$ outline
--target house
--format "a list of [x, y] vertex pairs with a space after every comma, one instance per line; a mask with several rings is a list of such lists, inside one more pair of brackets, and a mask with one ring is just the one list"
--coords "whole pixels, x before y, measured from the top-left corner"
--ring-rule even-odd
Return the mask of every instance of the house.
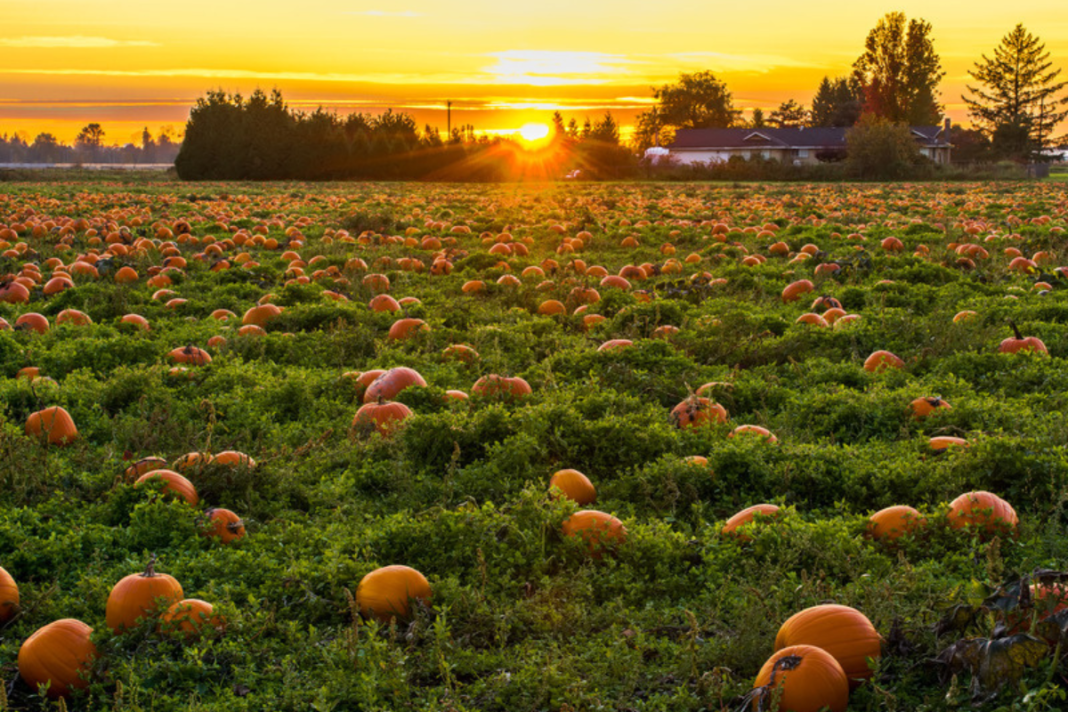
[[[749, 128], [683, 129], [677, 131], [674, 141], [665, 147], [671, 160], [684, 164], [725, 162], [735, 155], [745, 159], [760, 158], [798, 165], [840, 160], [845, 157], [847, 128], [827, 127]], [[950, 160], [949, 123], [948, 118], [943, 126], [913, 126], [911, 131], [923, 155], [939, 164], [948, 164]], [[663, 155], [649, 155], [651, 160], [663, 160]]]

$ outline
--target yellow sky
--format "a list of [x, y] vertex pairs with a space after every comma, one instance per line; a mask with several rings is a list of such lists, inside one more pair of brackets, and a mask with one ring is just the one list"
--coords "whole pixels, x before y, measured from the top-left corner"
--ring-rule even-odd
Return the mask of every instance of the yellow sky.
[[453, 125], [472, 123], [479, 131], [516, 128], [530, 121], [546, 121], [557, 107], [569, 118], [598, 117], [610, 108], [625, 126], [650, 100], [650, 86], [674, 80], [680, 71], [712, 70], [730, 86], [737, 107], [771, 109], [789, 97], [808, 104], [821, 77], [846, 74], [861, 50], [865, 36], [883, 14], [894, 9], [932, 22], [936, 48], [947, 72], [940, 95], [952, 119], [967, 122], [960, 98], [971, 65], [1019, 21], [1044, 41], [1056, 65], [1068, 68], [1068, 8], [1063, 0], [1019, 0], [1013, 3], [908, 2], [890, 6], [870, 2], [766, 0], [762, 3], [612, 0], [541, 0], [531, 3], [472, 0], [453, 4], [423, 0], [188, 0], [163, 7], [137, 0], [2, 0], [0, 8], [0, 133], [50, 131], [68, 142], [90, 120], [103, 124], [109, 142], [129, 142], [146, 125], [155, 133], [162, 125], [183, 126], [191, 103], [211, 87], [247, 93], [256, 87], [279, 87], [292, 106], [313, 109], [319, 105], [378, 113], [388, 107], [410, 111], [420, 123], [445, 128], [444, 100], [454, 100]]

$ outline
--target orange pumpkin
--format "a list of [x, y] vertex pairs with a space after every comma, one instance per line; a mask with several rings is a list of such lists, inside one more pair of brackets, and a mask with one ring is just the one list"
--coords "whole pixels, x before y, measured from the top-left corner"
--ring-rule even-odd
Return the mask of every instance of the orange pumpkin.
[[168, 463], [162, 458], [153, 456], [140, 459], [136, 462], [125, 469], [124, 474], [126, 481], [133, 481], [145, 473], [166, 468]]
[[416, 370], [406, 367], [399, 367], [387, 370], [377, 377], [367, 388], [363, 397], [364, 403], [374, 403], [380, 401], [386, 401], [394, 399], [403, 390], [410, 387], [427, 387], [427, 382]]
[[477, 380], [472, 388], [472, 394], [483, 397], [501, 397], [507, 399], [517, 399], [533, 393], [529, 384], [523, 379], [519, 377], [506, 377], [494, 374], [489, 374]]
[[125, 628], [133, 628], [141, 618], [152, 615], [160, 606], [166, 606], [185, 597], [181, 585], [171, 575], [155, 572], [155, 556], [149, 562], [144, 572], [127, 576], [120, 580], [112, 589], [107, 600], [105, 612], [106, 625], [114, 632], [120, 632]]
[[781, 510], [777, 505], [763, 503], [751, 506], [740, 511], [728, 519], [720, 533], [726, 536], [734, 536], [742, 541], [749, 541], [749, 537], [740, 530], [748, 525], [759, 522], [759, 518], [779, 517]]
[[401, 565], [391, 565], [374, 570], [364, 576], [357, 587], [356, 596], [357, 607], [363, 617], [376, 619], [381, 623], [388, 623], [392, 618], [407, 619], [411, 611], [411, 601], [415, 600], [428, 605], [432, 595], [429, 583], [421, 573], [410, 567]]
[[71, 691], [83, 689], [89, 685], [89, 680], [85, 677], [98, 651], [90, 639], [93, 629], [81, 621], [74, 619], [61, 619], [40, 628], [24, 641], [18, 652], [18, 668], [20, 676], [34, 689], [43, 684], [48, 684], [47, 697], [54, 699], [67, 696]]
[[925, 526], [926, 521], [920, 512], [913, 508], [905, 505], [898, 505], [882, 509], [869, 517], [868, 534], [875, 539], [885, 541], [892, 541], [904, 535], [912, 533]]
[[794, 614], [779, 629], [775, 642], [775, 651], [797, 645], [811, 645], [822, 649], [834, 657], [841, 666], [852, 688], [872, 676], [866, 659], [871, 658], [878, 659], [881, 654], [881, 636], [864, 614], [850, 607], [836, 604], [826, 604], [812, 607]]
[[1022, 352], [1041, 353], [1048, 353], [1048, 349], [1042, 341], [1034, 336], [1024, 337], [1015, 323], [1010, 320], [1010, 324], [1014, 332], [1014, 336], [1003, 340], [999, 346], [999, 352], [1013, 354]]
[[589, 505], [596, 501], [596, 489], [588, 478], [582, 473], [573, 469], [562, 469], [553, 474], [549, 483], [550, 491], [554, 496], [561, 495], [581, 506]]
[[620, 520], [606, 513], [594, 510], [584, 510], [575, 513], [565, 520], [562, 526], [562, 533], [568, 537], [581, 537], [585, 542], [589, 552], [594, 558], [599, 558], [605, 549], [623, 543], [626, 539], [627, 533], [625, 528]]
[[375, 430], [384, 437], [392, 435], [406, 420], [415, 414], [404, 404], [395, 402], [380, 402], [376, 403], [367, 403], [358, 410], [351, 426], [358, 435], [366, 435]]
[[403, 318], [394, 323], [389, 330], [387, 339], [392, 340], [402, 340], [410, 338], [422, 331], [430, 331], [429, 325], [424, 320], [413, 318]]
[[25, 431], [28, 436], [41, 439], [46, 438], [51, 445], [63, 446], [71, 444], [79, 438], [78, 431], [70, 415], [63, 407], [53, 406], [31, 414], [26, 422]]
[[728, 434], [729, 439], [739, 435], [754, 435], [762, 437], [769, 443], [774, 443], [778, 442], [777, 437], [764, 427], [750, 424], [744, 424], [738, 426]]
[[65, 309], [58, 314], [56, 318], [56, 324], [70, 324], [76, 326], [84, 326], [93, 324], [91, 318], [83, 312], [72, 309]]
[[218, 631], [225, 628], [225, 621], [222, 617], [215, 614], [213, 607], [210, 603], [199, 599], [182, 599], [170, 605], [161, 616], [159, 628], [161, 632], [175, 634], [188, 639], [198, 637], [206, 625]]
[[203, 536], [220, 538], [222, 544], [229, 544], [244, 537], [246, 533], [244, 523], [238, 515], [228, 509], [222, 508], [210, 508], [204, 512], [200, 533]]
[[262, 327], [271, 320], [279, 316], [283, 310], [274, 304], [267, 303], [250, 308], [243, 316], [242, 321], [242, 325], [253, 325]]
[[929, 443], [932, 449], [938, 452], [944, 451], [951, 447], [962, 447], [967, 448], [969, 444], [966, 439], [950, 436], [938, 436], [930, 439]]
[[910, 402], [910, 407], [913, 413], [913, 418], [923, 418], [941, 411], [953, 409], [948, 403], [939, 397], [919, 397]]
[[615, 350], [628, 347], [633, 346], [633, 341], [626, 339], [613, 339], [603, 343], [598, 347], [597, 351], [600, 352]]
[[476, 350], [469, 346], [462, 344], [454, 344], [445, 348], [442, 353], [443, 358], [447, 360], [456, 360], [465, 363], [472, 363], [479, 360], [480, 356]]
[[17, 318], [15, 324], [15, 330], [32, 331], [41, 334], [47, 333], [50, 328], [48, 319], [39, 313], [32, 312], [21, 315]]
[[136, 314], [126, 314], [120, 319], [120, 323], [131, 325], [143, 331], [148, 331], [151, 329], [149, 321], [143, 316]]
[[[899, 369], [904, 367], [904, 361], [895, 355], [887, 351], [881, 350], [873, 353], [864, 361], [864, 369], [870, 372], [875, 373], [888, 369]], [[844, 317], [838, 321], [840, 322], [845, 318]]]
[[814, 287], [813, 283], [807, 279], [803, 279], [790, 284], [782, 291], [782, 301], [786, 303], [799, 300], [802, 295], [813, 291]]
[[183, 476], [171, 470], [165, 469], [151, 470], [137, 478], [135, 486], [149, 481], [158, 479], [164, 481], [163, 492], [170, 492], [183, 499], [188, 503], [195, 506], [200, 500], [193, 484]]
[[[211, 462], [212, 457], [209, 453], [191, 452], [177, 458], [172, 466], [174, 470], [185, 472], [203, 467]], [[162, 470], [167, 468], [158, 468]]]
[[673, 424], [678, 428], [682, 429], [695, 428], [716, 423], [727, 423], [728, 415], [724, 407], [708, 398], [691, 395], [674, 407], [671, 412], [670, 417]]
[[177, 363], [199, 366], [211, 363], [212, 357], [205, 351], [197, 347], [190, 345], [171, 350], [168, 355], [171, 360]]
[[2, 567], [0, 567], [0, 623], [4, 623], [12, 618], [18, 610], [20, 600], [18, 587], [13, 577]]
[[1009, 503], [996, 495], [986, 491], [974, 491], [961, 495], [951, 502], [948, 517], [950, 525], [955, 529], [976, 528], [984, 535], [1015, 534], [1018, 522], [1017, 514]]
[[377, 312], [395, 312], [400, 311], [402, 307], [395, 298], [387, 294], [379, 294], [372, 298], [368, 305], [371, 310]]
[[845, 712], [848, 705], [850, 687], [846, 675], [841, 666], [829, 652], [812, 645], [797, 645], [777, 650], [761, 668], [754, 683], [754, 709], [771, 710], [764, 702], [779, 690], [779, 702], [776, 712], [818, 712], [826, 708], [833, 712]]

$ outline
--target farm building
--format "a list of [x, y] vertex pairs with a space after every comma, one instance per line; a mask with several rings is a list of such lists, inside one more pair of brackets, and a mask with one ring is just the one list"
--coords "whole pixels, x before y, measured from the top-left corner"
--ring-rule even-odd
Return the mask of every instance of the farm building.
[[[847, 128], [828, 127], [796, 128], [746, 128], [684, 129], [677, 132], [674, 141], [665, 147], [670, 160], [683, 164], [724, 162], [735, 156], [747, 159], [759, 157], [797, 165], [839, 160], [845, 156]], [[948, 119], [944, 126], [913, 126], [911, 130], [923, 155], [939, 164], [949, 164], [951, 145], [948, 139], [949, 125]], [[652, 160], [664, 160], [662, 148], [660, 152]]]

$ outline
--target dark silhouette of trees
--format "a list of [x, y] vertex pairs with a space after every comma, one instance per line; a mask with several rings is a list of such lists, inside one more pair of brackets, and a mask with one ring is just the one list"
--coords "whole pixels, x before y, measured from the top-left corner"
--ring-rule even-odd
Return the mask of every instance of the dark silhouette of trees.
[[857, 124], [846, 132], [847, 153], [846, 169], [853, 176], [864, 179], [892, 180], [906, 178], [914, 174], [916, 167], [925, 161], [908, 125], [892, 122], [885, 118], [872, 114], [865, 114]]
[[809, 125], [815, 127], [849, 127], [855, 125], [860, 118], [864, 101], [864, 90], [859, 80], [852, 76], [833, 79], [824, 76], [812, 101], [809, 121]]
[[854, 62], [854, 77], [863, 88], [865, 97], [864, 112], [885, 118], [891, 122], [912, 125], [930, 125], [939, 123], [943, 109], [936, 99], [938, 83], [945, 74], [933, 45], [930, 22], [914, 19], [907, 22], [903, 12], [891, 12], [884, 16], [870, 32], [866, 40], [864, 53]]
[[769, 115], [768, 122], [773, 126], [779, 128], [793, 128], [805, 126], [809, 119], [809, 112], [805, 107], [794, 100], [791, 99], [780, 104], [780, 106]]
[[993, 152], [999, 157], [1029, 160], [1044, 147], [1050, 145], [1055, 127], [1068, 116], [1068, 97], [1058, 97], [1068, 83], [1057, 79], [1061, 70], [1053, 68], [1044, 44], [1019, 23], [996, 47], [992, 58], [984, 56], [969, 73], [979, 83], [979, 87], [968, 86], [967, 90], [973, 96], [962, 96], [973, 120], [991, 140]]
[[639, 115], [635, 139], [635, 147], [641, 150], [653, 145], [659, 139], [661, 143], [670, 141], [676, 129], [719, 128], [730, 127], [738, 121], [742, 112], [734, 108], [732, 96], [725, 84], [710, 71], [703, 71], [689, 74], [683, 72], [676, 83], [663, 85], [653, 89], [653, 94], [658, 103], [651, 109]]

